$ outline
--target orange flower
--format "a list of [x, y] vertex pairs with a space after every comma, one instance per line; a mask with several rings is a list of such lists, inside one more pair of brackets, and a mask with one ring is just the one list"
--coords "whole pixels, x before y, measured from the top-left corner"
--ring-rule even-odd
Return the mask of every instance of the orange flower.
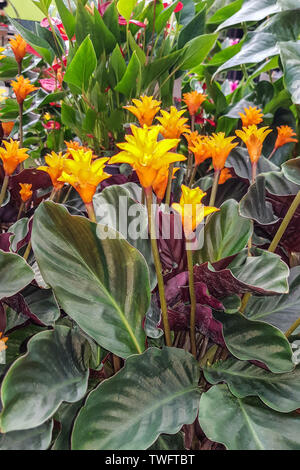
[[242, 123], [243, 127], [248, 127], [252, 125], [257, 125], [263, 121], [263, 117], [262, 110], [257, 108], [258, 107], [253, 107], [249, 106], [249, 108], [244, 108], [244, 110], [245, 114], [239, 113], [240, 116], [242, 120]]
[[186, 134], [183, 134], [187, 141], [188, 145], [188, 148], [191, 152], [191, 147], [195, 144], [199, 135], [198, 131], [194, 131]]
[[[71, 154], [70, 150], [82, 150], [85, 152], [92, 150], [85, 146], [82, 146], [79, 142], [75, 141], [68, 141], [70, 142], [65, 141], [65, 143], [67, 147], [67, 154], [68, 158], [72, 158], [72, 154]], [[93, 154], [93, 157], [91, 158], [95, 159], [99, 157], [98, 156]]]
[[2, 123], [2, 128], [4, 132], [4, 136], [7, 137], [11, 134], [12, 131], [15, 124], [14, 122], [2, 122], [1, 125]]
[[243, 130], [237, 130], [236, 135], [241, 138], [244, 143], [246, 144], [250, 158], [252, 163], [257, 163], [261, 155], [262, 151], [263, 143], [268, 134], [273, 131], [267, 127], [262, 127], [258, 129], [256, 125], [253, 125], [248, 127], [243, 127]]
[[187, 235], [194, 231], [198, 225], [202, 222], [205, 217], [210, 214], [219, 210], [214, 207], [204, 206], [201, 201], [206, 194], [200, 188], [196, 188], [192, 189], [184, 185], [181, 186], [182, 191], [182, 195], [179, 203], [173, 203], [172, 208], [180, 214], [182, 219], [182, 223], [184, 228], [185, 234]]
[[168, 169], [170, 164], [175, 162], [187, 160], [184, 156], [169, 151], [178, 145], [179, 139], [165, 139], [157, 141], [159, 133], [161, 130], [161, 126], [154, 126], [150, 128], [146, 126], [141, 128], [131, 125], [132, 135], [125, 135], [126, 142], [117, 145], [122, 151], [110, 159], [110, 164], [119, 163], [129, 163], [135, 170], [139, 178], [141, 185], [145, 188], [150, 188], [155, 186], [157, 191], [157, 179], [160, 171]]
[[[154, 181], [152, 187], [159, 201], [162, 201], [165, 195], [166, 190], [167, 188], [169, 172], [169, 167], [164, 167], [166, 168], [161, 168], [158, 172], [157, 176]], [[173, 168], [173, 180], [175, 174], [179, 169], [180, 168]]]
[[1, 331], [0, 334], [0, 352], [1, 352], [7, 349], [7, 347], [5, 343], [8, 341], [8, 337], [2, 337], [3, 333]]
[[161, 133], [165, 139], [179, 139], [181, 135], [185, 132], [189, 132], [190, 130], [186, 123], [189, 120], [186, 118], [181, 118], [185, 111], [178, 111], [173, 105], [170, 109], [170, 113], [166, 112], [168, 111], [161, 110], [162, 117], [157, 117], [162, 126]]
[[286, 126], [283, 125], [278, 127], [277, 126], [278, 134], [275, 144], [275, 149], [279, 148], [287, 143], [294, 142], [298, 142], [298, 139], [292, 138], [297, 135], [291, 127], [286, 125]]
[[208, 138], [207, 141], [208, 148], [212, 158], [215, 171], [221, 171], [224, 167], [227, 159], [232, 149], [236, 147], [239, 144], [231, 141], [236, 137], [225, 137], [225, 133], [221, 132], [212, 135], [212, 137]]
[[60, 182], [68, 183], [76, 189], [85, 204], [91, 203], [92, 201], [98, 185], [104, 180], [112, 176], [104, 172], [104, 165], [110, 158], [100, 158], [93, 162], [92, 161], [93, 154], [91, 150], [87, 151], [81, 150], [70, 150], [74, 160], [68, 159], [65, 160], [64, 168], [61, 176], [59, 179]]
[[207, 95], [200, 93], [196, 91], [194, 91], [187, 93], [183, 94], [183, 100], [187, 106], [188, 107], [189, 113], [191, 116], [195, 115], [201, 105], [206, 99]]
[[227, 180], [233, 177], [231, 173], [230, 169], [226, 168], [223, 168], [220, 174], [219, 180], [218, 184], [220, 185], [224, 184]]
[[199, 165], [204, 161], [212, 156], [210, 147], [208, 144], [208, 138], [205, 136], [201, 136], [199, 135], [194, 141], [189, 148], [190, 151], [193, 152], [195, 159], [195, 165]]
[[23, 202], [25, 203], [31, 198], [33, 193], [32, 190], [32, 184], [23, 183], [19, 183], [21, 189], [19, 192], [20, 195]]
[[19, 35], [17, 35], [9, 40], [11, 48], [15, 56], [17, 63], [21, 64], [23, 59], [24, 58], [26, 54], [27, 44], [25, 40]]
[[12, 87], [15, 93], [17, 100], [19, 104], [22, 104], [27, 96], [34, 91], [38, 89], [38, 88], [34, 86], [30, 83], [29, 79], [25, 78], [21, 75], [16, 80], [11, 82]]
[[57, 190], [61, 189], [63, 187], [64, 183], [58, 180], [61, 176], [65, 166], [66, 158], [67, 160], [67, 155], [63, 155], [62, 152], [58, 153], [53, 152], [45, 156], [45, 161], [48, 166], [41, 166], [37, 169], [48, 173], [51, 179], [54, 188]]
[[147, 97], [149, 96], [141, 96], [140, 100], [134, 99], [132, 101], [135, 106], [124, 106], [124, 108], [128, 110], [136, 116], [138, 120], [141, 127], [145, 125], [150, 126], [152, 125], [155, 115], [159, 112], [161, 101], [153, 100], [153, 96]]
[[3, 163], [3, 167], [6, 175], [12, 175], [16, 169], [19, 164], [26, 160], [30, 156], [26, 152], [29, 150], [26, 148], [19, 149], [19, 142], [15, 141], [14, 142], [12, 138], [10, 141], [11, 142], [3, 141], [5, 148], [0, 148], [0, 158]]

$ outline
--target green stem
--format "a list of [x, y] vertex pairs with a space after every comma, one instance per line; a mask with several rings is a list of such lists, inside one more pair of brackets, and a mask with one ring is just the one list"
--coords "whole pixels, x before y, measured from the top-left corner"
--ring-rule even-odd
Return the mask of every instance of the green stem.
[[1, 207], [4, 201], [6, 193], [8, 187], [9, 179], [9, 175], [5, 175], [3, 182], [2, 189], [1, 187], [0, 200], [0, 207]]
[[218, 186], [220, 175], [220, 170], [215, 170], [214, 177], [213, 185], [212, 189], [211, 194], [209, 205], [210, 206], [214, 206], [216, 198]]
[[19, 106], [19, 134], [20, 148], [24, 147], [23, 146], [23, 103], [20, 103]]
[[165, 204], [168, 206], [170, 206], [171, 192], [172, 187], [173, 171], [174, 167], [174, 163], [171, 163], [169, 167], [168, 181], [167, 185], [166, 194]]
[[20, 206], [17, 218], [17, 222], [20, 218], [22, 213], [23, 213], [25, 205], [26, 204], [22, 201]]
[[164, 330], [166, 345], [170, 347], [172, 346], [170, 326], [169, 325], [167, 307], [162, 269], [158, 248], [157, 244], [155, 227], [153, 218], [152, 213], [152, 188], [145, 188], [146, 204], [147, 204], [148, 220], [149, 230], [151, 242], [152, 251], [156, 272], [157, 277], [160, 300]]
[[191, 352], [196, 359], [197, 354], [196, 347], [196, 335], [195, 331], [196, 323], [196, 299], [194, 282], [193, 263], [193, 251], [188, 249], [186, 250], [187, 256], [188, 267], [189, 279], [189, 288], [191, 305], [190, 318], [190, 332], [191, 348]]
[[27, 246], [26, 250], [23, 256], [24, 260], [27, 261], [31, 251], [32, 245], [30, 240]]
[[94, 209], [93, 202], [90, 202], [85, 204], [87, 210], [88, 216], [91, 222], [97, 222], [95, 213]]
[[197, 170], [197, 165], [195, 164], [191, 177], [189, 182], [189, 186], [191, 189], [195, 178], [195, 177]]
[[65, 204], [67, 201], [70, 195], [72, 190], [72, 186], [70, 184], [70, 187], [69, 187], [67, 192], [62, 202], [62, 204]]
[[285, 333], [285, 336], [288, 338], [300, 325], [300, 319], [299, 317]]
[[300, 203], [300, 190], [295, 197], [289, 209], [273, 239], [268, 250], [269, 252], [273, 252], [274, 253], [283, 235], [287, 228], [297, 209]]

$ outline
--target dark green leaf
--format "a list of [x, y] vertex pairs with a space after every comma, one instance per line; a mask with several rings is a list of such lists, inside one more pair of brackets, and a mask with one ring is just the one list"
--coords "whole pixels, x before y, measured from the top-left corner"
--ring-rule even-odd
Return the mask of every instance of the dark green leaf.
[[47, 450], [50, 446], [52, 435], [53, 421], [51, 420], [38, 427], [31, 429], [19, 431], [15, 431], [0, 435], [0, 451], [32, 451]]
[[12, 296], [17, 293], [27, 285], [34, 279], [34, 273], [30, 266], [26, 262], [22, 257], [16, 254], [11, 253], [7, 253], [1, 250], [0, 251], [0, 298], [8, 297]]
[[71, 84], [76, 86], [81, 90], [87, 90], [90, 79], [96, 68], [97, 64], [97, 60], [94, 48], [92, 43], [90, 37], [86, 37], [86, 38], [82, 43], [76, 53], [70, 65], [68, 65], [67, 70], [64, 76], [64, 81]]

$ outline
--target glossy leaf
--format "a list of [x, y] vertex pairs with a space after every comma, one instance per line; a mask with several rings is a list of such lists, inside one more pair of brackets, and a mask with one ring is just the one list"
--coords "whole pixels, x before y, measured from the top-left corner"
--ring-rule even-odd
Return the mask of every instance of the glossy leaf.
[[[252, 172], [250, 159], [246, 148], [236, 147], [230, 154], [226, 162], [225, 166], [229, 168], [233, 168], [236, 174], [240, 177], [246, 179], [251, 183], [252, 177]], [[279, 173], [279, 168], [270, 161], [265, 158], [262, 155], [258, 162], [257, 169], [257, 176], [261, 173], [278, 171]]]
[[282, 165], [282, 172], [285, 177], [290, 181], [295, 184], [300, 185], [300, 157], [294, 159], [292, 159], [286, 162]]
[[96, 68], [97, 62], [95, 51], [92, 43], [90, 37], [86, 37], [86, 39], [82, 43], [77, 51], [64, 76], [64, 81], [71, 84], [77, 86], [81, 91], [82, 89], [86, 90], [88, 86], [91, 77]]
[[33, 451], [47, 450], [50, 445], [52, 437], [52, 432], [53, 424], [52, 420], [51, 420], [38, 427], [31, 429], [19, 431], [15, 431], [4, 434], [0, 434], [0, 450], [3, 451]]
[[113, 377], [103, 382], [88, 397], [75, 422], [72, 438], [72, 450], [143, 450], [148, 448], [162, 433], [175, 434], [180, 430], [183, 424], [191, 424], [197, 416], [199, 393], [198, 383], [199, 377], [199, 371], [197, 363], [191, 355], [183, 350], [172, 348], [165, 348], [161, 350], [154, 348], [150, 348], [144, 354], [128, 358], [123, 369]]
[[230, 27], [241, 23], [253, 21], [258, 21], [263, 19], [272, 14], [279, 12], [280, 8], [277, 3], [277, 0], [248, 0], [244, 2], [242, 8], [236, 13], [225, 21], [219, 26], [218, 30]]
[[64, 26], [64, 28], [69, 39], [71, 41], [73, 37], [75, 32], [75, 18], [68, 8], [65, 5], [63, 0], [55, 0], [55, 3], [59, 14]]
[[275, 374], [247, 362], [239, 361], [234, 359], [230, 359], [225, 361], [221, 361], [205, 369], [204, 374], [207, 381], [212, 384], [216, 384], [220, 382], [226, 382], [231, 392], [238, 398], [244, 398], [248, 396], [257, 396], [269, 407], [277, 411], [287, 413], [295, 410], [300, 407], [300, 366], [297, 366], [293, 371], [283, 374]]
[[281, 331], [274, 327], [266, 323], [259, 321], [255, 321], [249, 320], [240, 314], [224, 314], [220, 312], [215, 312], [214, 317], [223, 324], [223, 334], [226, 345], [231, 353], [236, 357], [242, 360], [257, 360], [263, 362], [273, 373], [279, 373], [290, 372], [294, 367], [292, 360], [292, 351], [289, 342]]
[[256, 178], [255, 184], [251, 185], [247, 193], [240, 202], [239, 209], [240, 214], [244, 217], [249, 219], [253, 219], [257, 222], [264, 225], [273, 224], [278, 221], [278, 217], [274, 213], [273, 208], [271, 203], [266, 200], [265, 175], [258, 175]]
[[34, 336], [28, 343], [28, 352], [15, 361], [4, 378], [1, 390], [1, 397], [3, 408], [0, 417], [1, 428], [2, 432], [7, 432], [30, 429], [39, 426], [47, 421], [57, 409], [63, 401], [76, 402], [83, 397], [87, 389], [88, 371], [85, 363], [84, 350], [86, 342], [84, 337], [64, 326], [58, 326], [53, 330], [44, 331]]
[[256, 397], [250, 397], [242, 399], [238, 398], [231, 394], [226, 385], [218, 385], [213, 387], [201, 397], [199, 411], [199, 422], [204, 432], [209, 439], [222, 443], [230, 450], [298, 450], [300, 445], [299, 432], [298, 434], [299, 420], [298, 416], [280, 413], [270, 409], [266, 406]]
[[10, 253], [5, 253], [4, 251], [0, 250], [0, 299], [5, 297], [9, 297], [17, 293], [27, 285], [34, 279], [34, 273], [30, 266], [26, 262], [23, 258], [16, 254]]
[[217, 39], [218, 35], [216, 34], [205, 34], [195, 38], [191, 40], [185, 45], [184, 49], [184, 53], [182, 57], [181, 57], [177, 66], [181, 70], [189, 70], [201, 64], [207, 56], [210, 51], [213, 47]]
[[279, 43], [280, 55], [284, 70], [286, 87], [291, 94], [292, 100], [295, 104], [300, 104], [299, 80], [300, 66], [300, 41], [288, 41]]
[[39, 207], [35, 214], [32, 237], [33, 249], [43, 277], [47, 284], [51, 286], [59, 303], [68, 315], [77, 322], [82, 329], [106, 349], [122, 357], [126, 357], [131, 354], [144, 351], [145, 346], [145, 334], [141, 325], [149, 306], [149, 272], [144, 259], [140, 253], [111, 229], [107, 233], [104, 226], [97, 225], [82, 217], [69, 215], [64, 207], [47, 201]]
[[119, 13], [128, 21], [129, 21], [132, 13], [137, 2], [136, 0], [119, 0], [117, 4], [117, 8]]
[[115, 88], [115, 92], [116, 91], [120, 92], [129, 98], [134, 95], [135, 91], [139, 86], [139, 83], [141, 79], [141, 64], [135, 51], [133, 53], [130, 60], [126, 70], [123, 76]]

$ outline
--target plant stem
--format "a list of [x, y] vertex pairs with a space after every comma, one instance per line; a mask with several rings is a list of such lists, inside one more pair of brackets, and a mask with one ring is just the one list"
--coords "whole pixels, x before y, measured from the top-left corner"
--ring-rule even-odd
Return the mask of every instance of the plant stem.
[[274, 253], [284, 233], [288, 226], [298, 207], [300, 203], [300, 190], [295, 197], [289, 209], [273, 239], [268, 250], [269, 252], [273, 252]]
[[277, 149], [275, 148], [277, 147], [274, 147], [271, 153], [268, 158], [269, 161], [275, 153]]
[[166, 195], [165, 203], [168, 207], [170, 204], [171, 195], [172, 183], [173, 175], [174, 163], [171, 163], [169, 167], [168, 182], [167, 184]]
[[1, 207], [4, 201], [6, 193], [8, 187], [9, 179], [9, 175], [5, 175], [3, 182], [2, 189], [1, 187], [0, 200], [0, 207]]
[[29, 242], [26, 249], [24, 254], [23, 257], [24, 260], [27, 261], [31, 251], [32, 245], [30, 240]]
[[197, 357], [196, 344], [195, 324], [196, 320], [196, 301], [194, 281], [193, 264], [193, 251], [186, 248], [188, 266], [189, 280], [189, 289], [191, 305], [190, 318], [190, 332], [191, 348], [191, 352], [195, 358]]
[[114, 372], [116, 373], [121, 369], [121, 365], [120, 358], [114, 354], [112, 355], [113, 357], [113, 362]]
[[160, 299], [165, 338], [166, 345], [170, 347], [172, 346], [171, 335], [169, 323], [168, 318], [167, 305], [165, 296], [164, 279], [163, 281], [162, 268], [158, 248], [156, 237], [156, 232], [153, 218], [152, 213], [152, 191], [151, 187], [149, 188], [145, 188], [146, 204], [147, 204], [148, 220], [149, 230], [151, 242], [152, 251], [156, 272]]
[[19, 106], [19, 134], [20, 148], [24, 147], [23, 146], [23, 103], [20, 103]]
[[220, 175], [220, 170], [215, 170], [214, 177], [213, 185], [210, 199], [209, 206], [214, 206], [216, 198], [218, 186]]
[[253, 162], [252, 165], [252, 184], [254, 184], [256, 180], [257, 168], [257, 162]]
[[[155, 29], [156, 13], [156, 6], [157, 0], [154, 0], [153, 9], [153, 22], [152, 39], [152, 50], [154, 49], [154, 43]], [[152, 55], [152, 51], [151, 52]]]
[[26, 204], [22, 201], [20, 206], [17, 218], [17, 222], [20, 218], [22, 213], [23, 213], [25, 205]]
[[85, 204], [87, 210], [88, 216], [91, 222], [97, 222], [95, 213], [94, 209], [93, 202], [90, 202]]
[[288, 338], [300, 325], [300, 318], [298, 318], [285, 333], [285, 336]]
[[72, 186], [70, 184], [70, 187], [69, 187], [65, 196], [62, 202], [62, 204], [65, 204], [67, 201], [69, 197], [72, 190]]
[[197, 165], [195, 164], [191, 177], [189, 182], [189, 186], [191, 189], [195, 178], [195, 177], [197, 170]]

